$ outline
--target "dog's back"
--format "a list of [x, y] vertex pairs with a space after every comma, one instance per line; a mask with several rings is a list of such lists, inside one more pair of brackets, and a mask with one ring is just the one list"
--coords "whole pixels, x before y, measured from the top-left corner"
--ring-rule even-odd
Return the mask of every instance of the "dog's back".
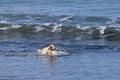
[[46, 47], [42, 49], [41, 52], [43, 54], [47, 54], [49, 50], [49, 49], [50, 48]]
[[44, 47], [41, 51], [42, 54], [46, 54], [55, 55], [57, 54], [57, 50], [56, 52], [55, 48], [53, 44], [49, 45], [48, 47]]

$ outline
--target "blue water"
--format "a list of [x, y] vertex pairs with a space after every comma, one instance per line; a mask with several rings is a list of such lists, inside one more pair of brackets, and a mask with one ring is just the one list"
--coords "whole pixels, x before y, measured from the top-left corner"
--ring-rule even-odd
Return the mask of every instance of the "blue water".
[[59, 80], [67, 80], [65, 79], [74, 80], [81, 80], [79, 79], [86, 80], [107, 80], [118, 80], [120, 79], [119, 74], [120, 76], [120, 62], [119, 58], [120, 56], [119, 52], [107, 51], [107, 50], [103, 52], [103, 51], [98, 50], [96, 51], [88, 51], [80, 52], [80, 54], [78, 54], [70, 56], [66, 56], [56, 57], [56, 59], [48, 57], [44, 57], [28, 56], [18, 56], [0, 57], [1, 66], [0, 64], [0, 79], [21, 80]]
[[[119, 0], [61, 0], [0, 0], [0, 80], [58, 80], [68, 80], [66, 79], [73, 80], [119, 80], [120, 70], [119, 66], [120, 66], [120, 36], [120, 9]], [[41, 49], [46, 45], [51, 44], [49, 43], [54, 43], [56, 48], [59, 50], [64, 51], [70, 55], [63, 55], [51, 57], [52, 56], [39, 56], [37, 50], [37, 49]]]
[[56, 15], [71, 15], [76, 16], [74, 15], [85, 16], [101, 16], [116, 17], [120, 17], [119, 15], [120, 13], [120, 9], [119, 11], [120, 4], [119, 6], [120, 1], [118, 0], [110, 0], [112, 1], [106, 0], [90, 0], [92, 1], [86, 0], [73, 0], [75, 1], [71, 0], [16, 0], [12, 1], [8, 0], [1, 0], [0, 3], [1, 4], [0, 7], [0, 13], [15, 14], [39, 14]]

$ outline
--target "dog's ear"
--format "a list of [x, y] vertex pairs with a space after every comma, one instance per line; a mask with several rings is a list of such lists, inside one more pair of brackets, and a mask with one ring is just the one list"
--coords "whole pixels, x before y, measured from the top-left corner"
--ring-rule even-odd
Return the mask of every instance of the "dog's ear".
[[54, 50], [55, 48], [54, 44], [50, 45], [53, 47]]

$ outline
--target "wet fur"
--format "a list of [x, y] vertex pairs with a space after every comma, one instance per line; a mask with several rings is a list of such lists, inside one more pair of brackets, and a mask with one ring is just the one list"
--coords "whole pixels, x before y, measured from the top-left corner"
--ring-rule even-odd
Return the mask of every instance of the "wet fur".
[[[56, 52], [55, 48], [53, 44], [49, 45], [48, 47], [44, 47], [41, 51], [42, 54], [46, 54], [55, 55], [57, 54], [57, 50]], [[51, 46], [52, 46], [52, 47], [51, 48]]]

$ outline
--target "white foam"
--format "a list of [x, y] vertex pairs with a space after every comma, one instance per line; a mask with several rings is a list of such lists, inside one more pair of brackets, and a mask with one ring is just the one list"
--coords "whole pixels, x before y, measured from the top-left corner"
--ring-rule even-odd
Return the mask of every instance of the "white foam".
[[55, 24], [57, 25], [51, 27], [54, 28], [50, 31], [53, 32], [61, 32], [62, 28], [61, 29], [62, 24]]
[[100, 29], [100, 34], [104, 34], [104, 32], [106, 28], [106, 26], [102, 26], [99, 28], [97, 29]]
[[60, 19], [60, 21], [69, 21], [70, 18], [72, 18], [72, 16], [70, 16]]
[[57, 51], [58, 54], [56, 55], [67, 55], [70, 54], [64, 51]]
[[89, 28], [91, 27], [89, 26], [77, 26], [79, 25], [76, 26], [78, 29], [85, 30]]
[[9, 23], [7, 21], [3, 20], [1, 20], [0, 23]]
[[8, 30], [12, 28], [18, 28], [22, 26], [19, 25], [13, 25], [10, 27], [1, 27], [0, 30]]
[[42, 54], [40, 49], [36, 50], [38, 51], [39, 55], [48, 56], [48, 55], [53, 56], [60, 56], [64, 55], [68, 55], [70, 54], [65, 51], [60, 51], [62, 50], [57, 51], [57, 54]]
[[120, 31], [120, 29], [116, 28], [115, 30]]
[[13, 25], [9, 28], [18, 28], [22, 27], [22, 26], [14, 24], [15, 25]]
[[77, 25], [76, 27], [79, 29], [83, 29], [81, 27]]
[[52, 25], [50, 24], [52, 23], [46, 23], [43, 25], [48, 26]]
[[39, 32], [43, 30], [45, 28], [38, 26], [35, 27], [35, 32]]
[[9, 27], [1, 27], [0, 30], [9, 30]]

